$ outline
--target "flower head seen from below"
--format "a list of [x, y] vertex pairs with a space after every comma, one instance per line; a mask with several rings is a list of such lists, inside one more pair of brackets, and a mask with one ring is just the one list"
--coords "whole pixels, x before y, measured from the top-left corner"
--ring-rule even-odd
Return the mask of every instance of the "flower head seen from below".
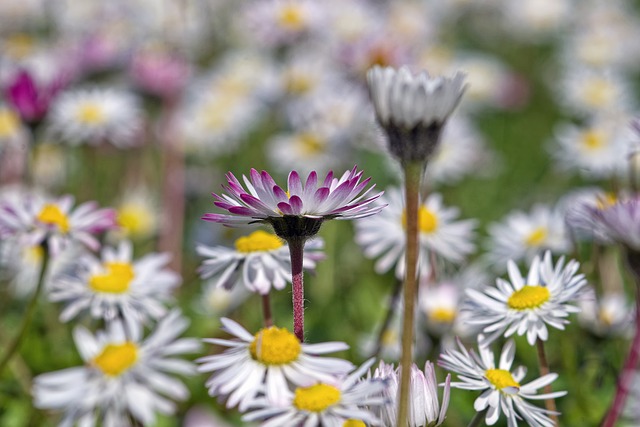
[[482, 344], [488, 344], [502, 335], [506, 337], [516, 334], [521, 335], [526, 334], [529, 345], [534, 345], [537, 340], [547, 341], [548, 335], [547, 325], [559, 329], [564, 329], [564, 325], [570, 323], [567, 319], [570, 313], [580, 312], [579, 307], [570, 304], [576, 301], [586, 282], [583, 274], [577, 274], [580, 264], [573, 259], [565, 265], [563, 256], [554, 265], [549, 250], [542, 260], [537, 256], [533, 259], [526, 278], [522, 276], [513, 260], [508, 263], [509, 282], [498, 277], [496, 288], [491, 287], [483, 290], [467, 289], [469, 314], [469, 324], [482, 325], [484, 334]]
[[265, 328], [252, 335], [237, 323], [227, 318], [222, 318], [223, 330], [235, 336], [240, 340], [216, 339], [205, 339], [206, 342], [229, 348], [222, 353], [204, 357], [198, 360], [200, 372], [215, 372], [206, 383], [210, 396], [227, 397], [226, 407], [238, 406], [241, 411], [246, 410], [260, 393], [264, 393], [267, 400], [273, 404], [286, 401], [289, 390], [288, 382], [298, 386], [306, 386], [315, 381], [332, 382], [336, 376], [348, 373], [354, 367], [350, 362], [335, 358], [317, 357], [323, 354], [346, 350], [348, 345], [338, 342], [330, 342], [318, 344], [301, 343], [294, 334], [283, 328], [273, 327]]
[[329, 172], [323, 181], [319, 184], [317, 173], [312, 170], [304, 184], [296, 171], [292, 171], [289, 175], [286, 191], [275, 183], [272, 177], [265, 171], [251, 170], [250, 177], [242, 176], [247, 190], [231, 172], [227, 174], [228, 185], [223, 187], [228, 193], [220, 195], [214, 194], [216, 200], [213, 204], [228, 211], [231, 215], [210, 213], [203, 216], [203, 220], [221, 223], [228, 226], [236, 226], [261, 222], [272, 225], [277, 235], [287, 241], [292, 238], [305, 239], [317, 233], [323, 221], [330, 219], [352, 219], [365, 217], [376, 213], [383, 209], [385, 205], [372, 205], [383, 193], [370, 194], [376, 185], [367, 188], [370, 178], [361, 181], [363, 172], [355, 167], [338, 178], [334, 178], [333, 172]]
[[[438, 427], [444, 422], [449, 403], [450, 391], [450, 374], [446, 377], [441, 406], [438, 397], [438, 385], [433, 364], [427, 361], [423, 372], [413, 363], [411, 367], [410, 396], [409, 427]], [[381, 425], [385, 427], [393, 427], [397, 420], [397, 395], [400, 376], [400, 369], [381, 361], [378, 368], [374, 371], [373, 378], [383, 379], [387, 384], [384, 394], [388, 403], [375, 409], [381, 421]]]
[[169, 254], [150, 253], [137, 260], [133, 261], [133, 246], [129, 241], [123, 241], [115, 248], [105, 247], [102, 252], [102, 258], [98, 259], [92, 255], [87, 255], [79, 260], [73, 274], [61, 275], [51, 282], [50, 300], [66, 303], [60, 317], [64, 323], [75, 317], [81, 312], [87, 310], [92, 317], [104, 319], [108, 321], [121, 317], [129, 324], [148, 321], [148, 319], [159, 319], [167, 313], [165, 303], [172, 299], [171, 293], [181, 282], [180, 275], [166, 268], [170, 258]]
[[[288, 245], [274, 234], [261, 230], [257, 230], [236, 240], [234, 249], [223, 246], [211, 247], [199, 244], [196, 249], [198, 254], [206, 258], [199, 269], [201, 277], [207, 279], [213, 277], [216, 286], [224, 288], [228, 290], [239, 282], [251, 291], [264, 295], [268, 294], [272, 289], [282, 290], [291, 279], [291, 263]], [[325, 257], [322, 251], [323, 243], [322, 239], [316, 238], [305, 243], [304, 252], [303, 267], [308, 270], [315, 271], [316, 263]]]
[[46, 241], [51, 254], [55, 255], [71, 243], [75, 242], [83, 244], [93, 251], [101, 247], [96, 235], [115, 227], [115, 212], [111, 209], [100, 209], [95, 202], [85, 202], [74, 208], [74, 200], [73, 196], [68, 195], [55, 199], [43, 196], [34, 192], [24, 192], [17, 193], [0, 201], [0, 237], [14, 236], [26, 244], [32, 246]]
[[526, 368], [521, 366], [512, 371], [512, 366], [515, 355], [515, 343], [511, 339], [504, 345], [497, 367], [493, 352], [487, 347], [479, 346], [479, 356], [475, 351], [466, 349], [462, 343], [458, 340], [458, 350], [454, 349], [445, 351], [440, 357], [438, 364], [442, 367], [457, 374], [461, 382], [452, 382], [451, 387], [469, 390], [484, 391], [475, 401], [474, 408], [477, 412], [487, 410], [485, 421], [487, 425], [494, 425], [500, 417], [501, 413], [505, 414], [509, 427], [515, 427], [519, 426], [517, 419], [523, 419], [530, 427], [551, 427], [555, 424], [548, 416], [551, 412], [531, 404], [526, 400], [531, 399], [536, 400], [560, 397], [566, 395], [566, 391], [543, 394], [536, 394], [539, 389], [552, 383], [559, 375], [552, 372], [526, 384], [520, 384], [526, 374]]
[[386, 403], [383, 393], [387, 385], [385, 380], [377, 378], [361, 379], [363, 375], [375, 361], [371, 359], [347, 376], [337, 377], [326, 381], [314, 382], [297, 386], [293, 392], [287, 389], [283, 401], [273, 402], [266, 398], [257, 399], [252, 405], [251, 410], [243, 416], [243, 421], [250, 421], [264, 420], [260, 427], [293, 426], [320, 427], [346, 427], [369, 425], [379, 425], [379, 421], [372, 410]]
[[[433, 253], [445, 260], [457, 263], [464, 261], [465, 257], [476, 249], [473, 243], [475, 220], [457, 220], [460, 211], [456, 208], [444, 206], [441, 194], [433, 193], [419, 207], [418, 215], [419, 241], [420, 251], [418, 263], [420, 275], [429, 274], [431, 267], [429, 259], [429, 252]], [[405, 262], [403, 262], [406, 244], [405, 228], [406, 224], [406, 217], [403, 196], [399, 189], [391, 188], [381, 199], [381, 203], [388, 204], [387, 208], [374, 217], [367, 218], [356, 221], [356, 242], [363, 248], [366, 257], [380, 257], [375, 266], [377, 273], [384, 273], [396, 265], [396, 276], [400, 278], [404, 277]]]
[[387, 133], [390, 152], [402, 162], [423, 162], [430, 158], [438, 144], [443, 126], [460, 102], [466, 88], [464, 73], [456, 73], [452, 78], [444, 77], [432, 77], [425, 71], [415, 76], [406, 67], [396, 70], [390, 67], [375, 66], [367, 72], [367, 81], [377, 120]]
[[599, 232], [610, 241], [618, 242], [636, 251], [640, 250], [640, 197], [636, 196], [625, 200], [621, 200], [603, 208], [597, 206], [588, 208], [591, 221]]
[[79, 325], [74, 331], [74, 340], [85, 365], [44, 374], [35, 378], [33, 387], [34, 405], [38, 408], [65, 411], [60, 425], [77, 425], [133, 426], [132, 419], [144, 425], [154, 425], [157, 413], [172, 415], [176, 409], [175, 400], [184, 400], [190, 395], [187, 387], [173, 375], [193, 375], [196, 371], [192, 363], [178, 358], [182, 355], [199, 351], [200, 345], [197, 340], [189, 338], [178, 338], [187, 327], [189, 322], [175, 309], [159, 322], [149, 336], [143, 339], [141, 326], [128, 330], [120, 321], [110, 322], [106, 331], [101, 331], [95, 336]]

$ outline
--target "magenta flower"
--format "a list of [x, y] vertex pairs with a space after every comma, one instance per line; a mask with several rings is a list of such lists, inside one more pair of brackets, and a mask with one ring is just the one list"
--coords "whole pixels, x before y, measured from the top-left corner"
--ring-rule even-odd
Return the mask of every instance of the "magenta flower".
[[14, 109], [19, 112], [23, 120], [29, 122], [37, 122], [43, 119], [55, 94], [61, 89], [62, 83], [55, 81], [45, 87], [39, 87], [31, 75], [27, 72], [23, 70], [17, 74], [14, 79], [5, 90], [5, 96]]
[[218, 195], [214, 193], [215, 205], [228, 211], [231, 215], [210, 213], [203, 216], [203, 220], [221, 223], [227, 226], [235, 226], [263, 222], [271, 224], [278, 235], [286, 240], [297, 235], [302, 238], [310, 237], [316, 233], [324, 219], [353, 219], [374, 215], [387, 205], [374, 206], [372, 203], [381, 196], [382, 192], [367, 197], [376, 185], [366, 188], [371, 178], [360, 181], [363, 173], [355, 167], [338, 178], [334, 178], [332, 171], [328, 173], [323, 182], [319, 183], [317, 174], [314, 170], [309, 174], [304, 185], [297, 172], [293, 171], [289, 174], [287, 191], [280, 187], [266, 171], [251, 170], [250, 179], [243, 175], [243, 180], [247, 190], [231, 172], [227, 174], [228, 185], [223, 187], [228, 194]]

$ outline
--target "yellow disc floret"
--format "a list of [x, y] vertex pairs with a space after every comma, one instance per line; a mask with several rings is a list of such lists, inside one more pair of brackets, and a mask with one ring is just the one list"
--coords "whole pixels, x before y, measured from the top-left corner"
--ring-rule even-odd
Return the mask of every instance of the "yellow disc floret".
[[544, 227], [539, 227], [535, 229], [526, 237], [525, 242], [527, 246], [534, 247], [540, 246], [546, 241], [548, 234], [548, 230]]
[[[431, 210], [424, 206], [420, 206], [418, 213], [418, 224], [420, 232], [427, 234], [434, 232], [438, 226], [438, 218], [436, 214]], [[406, 228], [406, 211], [403, 211], [401, 219], [403, 228]]]
[[133, 366], [136, 362], [138, 358], [138, 349], [135, 343], [130, 342], [126, 342], [122, 344], [110, 344], [105, 347], [99, 355], [92, 359], [91, 364], [101, 370], [105, 375], [112, 376], [119, 376]]
[[20, 125], [20, 121], [17, 115], [12, 111], [3, 107], [0, 111], [0, 138], [9, 138], [15, 135], [19, 129]]
[[103, 274], [93, 275], [89, 280], [89, 285], [94, 291], [106, 293], [123, 293], [127, 291], [135, 275], [133, 267], [131, 264], [124, 262], [114, 262], [110, 263], [105, 263], [103, 268], [107, 271]]
[[240, 252], [245, 253], [264, 251], [270, 251], [278, 249], [283, 246], [283, 242], [275, 235], [261, 230], [258, 230], [247, 236], [244, 236], [236, 240], [235, 245], [236, 249]]
[[279, 23], [285, 28], [296, 31], [300, 30], [304, 27], [305, 21], [304, 14], [302, 10], [299, 6], [294, 4], [286, 5], [280, 10], [279, 17]]
[[58, 230], [63, 233], [67, 233], [70, 229], [70, 225], [67, 216], [61, 211], [59, 207], [53, 204], [46, 204], [37, 216], [37, 220], [45, 224], [49, 225], [53, 225], [57, 226]]
[[302, 133], [298, 136], [298, 141], [300, 145], [301, 150], [305, 155], [310, 156], [321, 154], [325, 151], [325, 141], [323, 140], [313, 133], [306, 132]]
[[583, 147], [589, 150], [597, 150], [603, 147], [606, 142], [606, 138], [603, 132], [599, 131], [591, 130], [592, 131], [587, 131], [582, 134], [581, 140]]
[[136, 237], [144, 237], [149, 235], [154, 231], [155, 220], [153, 213], [145, 204], [129, 202], [122, 205], [118, 210], [118, 215], [117, 220], [119, 225], [125, 230], [127, 234]]
[[295, 391], [295, 396], [293, 402], [294, 405], [297, 409], [310, 412], [321, 412], [340, 401], [341, 393], [339, 389], [330, 385], [321, 383], [308, 387], [298, 387]]
[[451, 323], [455, 320], [456, 314], [455, 310], [449, 308], [439, 307], [429, 312], [428, 317], [431, 321], [442, 323]]
[[344, 422], [342, 427], [366, 427], [366, 425], [363, 421], [359, 420], [351, 419], [349, 419]]
[[539, 307], [549, 300], [550, 296], [550, 293], [547, 287], [543, 286], [537, 286], [525, 285], [519, 290], [513, 293], [508, 299], [507, 304], [510, 308], [517, 310], [525, 310]]
[[511, 374], [508, 370], [500, 369], [490, 369], [485, 372], [485, 377], [494, 385], [496, 389], [501, 390], [508, 387], [513, 387], [520, 388], [520, 383], [516, 382]]
[[79, 106], [76, 112], [76, 117], [78, 121], [84, 124], [91, 125], [96, 125], [100, 124], [104, 122], [106, 118], [103, 108], [99, 104], [88, 102]]
[[281, 365], [290, 363], [298, 359], [301, 349], [301, 344], [294, 334], [283, 328], [271, 327], [259, 331], [255, 336], [249, 347], [250, 353], [253, 359], [258, 361], [267, 365]]

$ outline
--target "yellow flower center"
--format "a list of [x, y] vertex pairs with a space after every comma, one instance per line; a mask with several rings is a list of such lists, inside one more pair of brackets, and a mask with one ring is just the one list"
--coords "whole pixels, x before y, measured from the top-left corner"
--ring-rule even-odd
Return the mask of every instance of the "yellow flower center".
[[525, 242], [527, 246], [534, 247], [540, 246], [544, 243], [547, 238], [548, 234], [546, 227], [539, 227], [535, 229], [526, 237]]
[[145, 206], [139, 203], [127, 203], [122, 205], [118, 211], [118, 216], [117, 220], [119, 225], [129, 234], [135, 236], [145, 236], [149, 234], [153, 231], [154, 223], [153, 213]]
[[428, 315], [429, 319], [436, 322], [443, 323], [452, 323], [455, 319], [456, 315], [456, 311], [448, 308], [437, 308], [431, 311]]
[[584, 90], [584, 99], [588, 105], [595, 107], [601, 107], [609, 104], [614, 94], [614, 87], [605, 79], [596, 78], [588, 82]]
[[105, 263], [104, 266], [106, 273], [92, 276], [89, 280], [89, 285], [91, 289], [97, 292], [110, 293], [116, 294], [121, 293], [125, 293], [129, 288], [131, 282], [135, 275], [134, 270], [132, 265], [128, 263], [112, 262], [114, 263]]
[[343, 427], [366, 427], [366, 425], [363, 421], [359, 420], [352, 419], [348, 419], [343, 423]]
[[598, 315], [599, 320], [606, 326], [609, 327], [613, 325], [614, 323], [614, 318], [612, 314], [608, 310], [600, 309]]
[[0, 138], [8, 138], [16, 134], [18, 130], [20, 125], [20, 121], [17, 115], [12, 111], [8, 109], [0, 109]]
[[584, 147], [589, 150], [596, 150], [603, 147], [605, 144], [605, 136], [603, 132], [597, 131], [591, 130], [593, 131], [587, 131], [583, 133], [581, 142]]
[[520, 388], [520, 383], [516, 382], [509, 371], [501, 369], [490, 369], [485, 372], [485, 377], [497, 388], [495, 389], [501, 390], [507, 387], [515, 387]]
[[299, 30], [303, 28], [305, 23], [304, 14], [302, 10], [298, 6], [294, 4], [290, 4], [283, 7], [279, 15], [279, 23], [284, 27], [291, 30]]
[[244, 253], [258, 252], [263, 251], [270, 251], [278, 249], [283, 246], [283, 242], [275, 235], [261, 230], [258, 230], [246, 236], [241, 237], [235, 241], [235, 246], [238, 251]]
[[301, 147], [302, 151], [305, 155], [310, 156], [321, 154], [325, 151], [325, 141], [315, 135], [311, 133], [303, 133], [298, 136], [298, 141]]
[[514, 292], [508, 299], [507, 304], [510, 308], [517, 310], [525, 310], [539, 307], [549, 300], [550, 296], [550, 293], [547, 287], [534, 285], [525, 285], [519, 290]]
[[42, 223], [49, 225], [55, 225], [61, 233], [67, 233], [70, 229], [70, 225], [67, 216], [61, 211], [59, 207], [53, 204], [46, 204], [37, 216], [36, 219]]
[[[435, 213], [424, 206], [420, 206], [418, 213], [418, 223], [419, 229], [422, 233], [429, 234], [433, 232], [437, 229], [438, 225], [438, 218]], [[402, 222], [403, 228], [406, 228], [406, 209], [402, 214], [401, 220]]]
[[608, 208], [616, 204], [618, 200], [618, 199], [615, 193], [608, 192], [604, 194], [599, 196], [598, 195], [596, 202], [596, 206], [599, 210], [603, 210]]
[[399, 337], [397, 333], [392, 329], [389, 328], [383, 332], [381, 342], [383, 346], [391, 346], [396, 345], [399, 341]]
[[249, 347], [250, 353], [253, 359], [258, 361], [267, 365], [282, 365], [290, 363], [298, 359], [301, 349], [301, 345], [295, 335], [283, 328], [271, 327], [258, 331]]
[[285, 82], [286, 88], [289, 93], [296, 94], [304, 94], [308, 92], [313, 88], [315, 83], [313, 79], [306, 74], [298, 72], [292, 71], [287, 74], [285, 78]]
[[91, 125], [96, 125], [100, 124], [104, 122], [106, 118], [103, 108], [99, 104], [88, 102], [84, 104], [79, 106], [76, 113], [76, 117], [78, 121], [84, 124]]
[[126, 342], [122, 344], [110, 344], [105, 347], [99, 355], [94, 358], [91, 362], [92, 365], [100, 369], [105, 375], [112, 376], [119, 376], [134, 365], [138, 358], [138, 348], [133, 342]]
[[34, 45], [35, 45], [33, 37], [27, 34], [23, 33], [17, 33], [12, 35], [8, 36], [4, 44], [4, 50], [7, 56], [13, 58], [18, 59], [27, 57], [31, 53], [33, 52]]
[[310, 412], [321, 412], [340, 401], [341, 393], [339, 389], [330, 385], [321, 383], [308, 387], [298, 387], [295, 392], [293, 403], [297, 409]]

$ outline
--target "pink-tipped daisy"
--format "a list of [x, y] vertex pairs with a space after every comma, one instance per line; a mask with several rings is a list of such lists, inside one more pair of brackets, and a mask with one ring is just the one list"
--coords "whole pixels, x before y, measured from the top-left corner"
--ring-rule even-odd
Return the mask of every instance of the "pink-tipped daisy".
[[351, 171], [347, 171], [339, 178], [334, 178], [333, 172], [329, 172], [320, 184], [317, 173], [312, 170], [304, 184], [296, 171], [289, 173], [286, 191], [275, 183], [272, 177], [265, 171], [251, 170], [250, 177], [242, 176], [246, 189], [230, 171], [227, 175], [228, 186], [222, 186], [228, 193], [220, 195], [214, 193], [215, 205], [228, 211], [231, 215], [210, 213], [203, 216], [203, 220], [221, 223], [227, 226], [236, 226], [262, 222], [271, 224], [278, 236], [286, 240], [293, 238], [307, 238], [316, 234], [324, 220], [333, 219], [352, 219], [365, 217], [379, 212], [384, 206], [371, 204], [381, 196], [382, 192], [373, 195], [369, 194], [376, 186], [367, 187], [371, 178], [361, 181], [363, 172], [354, 167]]

